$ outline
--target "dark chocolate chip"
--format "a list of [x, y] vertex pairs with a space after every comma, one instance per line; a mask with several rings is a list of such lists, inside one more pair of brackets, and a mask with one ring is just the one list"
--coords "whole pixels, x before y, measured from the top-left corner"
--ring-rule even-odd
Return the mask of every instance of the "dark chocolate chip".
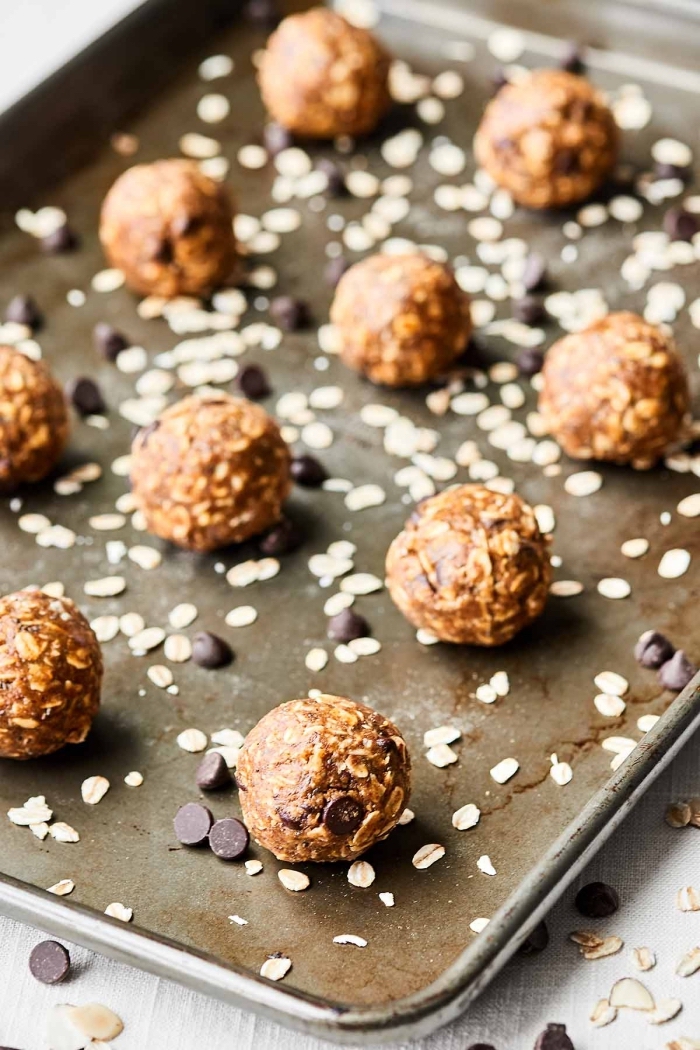
[[663, 225], [665, 231], [672, 241], [691, 241], [700, 228], [700, 224], [697, 216], [686, 211], [681, 207], [675, 207], [667, 210], [664, 216]]
[[688, 685], [699, 669], [690, 661], [683, 650], [677, 650], [673, 656], [662, 665], [658, 673], [658, 679], [662, 686], [671, 691], [680, 692]]
[[566, 1032], [566, 1026], [563, 1024], [551, 1023], [547, 1025], [547, 1029], [538, 1036], [535, 1045], [534, 1050], [575, 1050], [574, 1046], [570, 1038]]
[[292, 479], [298, 484], [304, 487], [313, 488], [317, 488], [321, 486], [328, 476], [327, 472], [319, 460], [310, 455], [305, 454], [292, 459], [290, 470]]
[[492, 92], [495, 95], [505, 86], [510, 82], [508, 75], [503, 67], [498, 67], [491, 78]]
[[661, 633], [653, 630], [643, 632], [634, 648], [634, 656], [641, 666], [650, 669], [658, 669], [674, 655], [675, 648], [669, 640]]
[[559, 67], [565, 71], [579, 75], [584, 74], [585, 68], [584, 51], [576, 41], [571, 41], [567, 43], [566, 48], [559, 62]]
[[536, 297], [531, 295], [527, 295], [519, 299], [513, 301], [512, 308], [513, 316], [516, 320], [529, 326], [535, 326], [542, 322], [546, 317], [546, 312], [542, 301]]
[[542, 351], [534, 347], [525, 347], [520, 350], [516, 359], [516, 363], [521, 376], [530, 377], [538, 373], [542, 370], [544, 362], [544, 355]]
[[303, 541], [304, 535], [300, 528], [292, 521], [285, 518], [270, 530], [258, 543], [259, 550], [265, 555], [275, 557], [289, 553], [299, 548]]
[[522, 280], [524, 287], [527, 292], [532, 292], [538, 290], [546, 283], [547, 271], [547, 267], [545, 259], [538, 253], [532, 252], [527, 256], [523, 273]]
[[541, 921], [531, 932], [519, 948], [519, 953], [524, 956], [528, 956], [540, 953], [545, 950], [549, 943], [549, 932], [545, 922]]
[[602, 882], [593, 882], [582, 887], [575, 896], [575, 905], [580, 914], [588, 918], [602, 918], [610, 916], [619, 909], [619, 897], [614, 888]]
[[349, 796], [340, 796], [327, 803], [323, 811], [322, 819], [326, 827], [335, 835], [348, 835], [355, 831], [361, 824], [364, 816], [364, 807], [355, 799]]
[[279, 296], [272, 299], [270, 303], [270, 313], [273, 319], [283, 330], [291, 332], [304, 328], [308, 325], [310, 316], [308, 306], [303, 300], [290, 296]]
[[236, 818], [225, 818], [215, 822], [209, 833], [209, 842], [212, 850], [220, 859], [232, 861], [239, 859], [247, 850], [249, 843], [249, 834], [244, 824]]
[[202, 791], [210, 791], [219, 789], [232, 784], [232, 777], [229, 769], [220, 752], [213, 751], [206, 754], [202, 759], [196, 771], [196, 784]]
[[282, 824], [286, 827], [296, 830], [300, 830], [303, 826], [304, 820], [302, 816], [293, 816], [282, 809], [278, 809], [277, 814]]
[[275, 28], [280, 21], [281, 17], [276, 0], [249, 0], [245, 9], [246, 16], [251, 22], [264, 28], [271, 29]]
[[317, 161], [316, 169], [326, 174], [327, 180], [326, 193], [332, 197], [339, 197], [344, 195], [347, 191], [344, 175], [341, 168], [333, 160], [323, 157]]
[[68, 950], [59, 942], [52, 940], [45, 940], [36, 945], [31, 952], [29, 959], [29, 968], [32, 975], [40, 982], [46, 984], [57, 984], [64, 980], [70, 969], [70, 956]]
[[129, 346], [129, 342], [123, 334], [118, 331], [111, 325], [105, 322], [99, 322], [94, 329], [94, 342], [97, 350], [103, 357], [110, 361], [114, 361], [120, 352]]
[[492, 1044], [478, 1043], [476, 1044], [472, 1044], [465, 1050], [495, 1050]]
[[344, 274], [350, 268], [350, 263], [342, 256], [336, 256], [328, 261], [324, 270], [324, 280], [330, 287], [335, 288]]
[[564, 175], [570, 175], [577, 171], [579, 167], [579, 158], [578, 154], [575, 150], [565, 148], [557, 152], [554, 159], [554, 168], [557, 173]]
[[293, 137], [290, 131], [282, 125], [276, 122], [270, 122], [265, 125], [263, 131], [263, 143], [268, 152], [271, 156], [275, 156], [283, 150], [293, 146]]
[[213, 669], [229, 665], [234, 659], [234, 653], [229, 644], [222, 638], [210, 632], [198, 632], [194, 637], [192, 645], [192, 659], [198, 665], [209, 669]]
[[353, 612], [351, 608], [346, 608], [336, 615], [329, 619], [327, 629], [328, 638], [341, 643], [346, 643], [354, 639], [369, 636], [371, 632], [368, 622], [361, 616]]
[[174, 257], [174, 248], [171, 240], [167, 237], [163, 237], [156, 245], [152, 257], [154, 261], [166, 266], [172, 264]]
[[266, 372], [260, 366], [253, 364], [249, 364], [242, 369], [238, 376], [237, 380], [239, 388], [244, 395], [251, 400], [257, 401], [267, 397], [272, 393]]
[[30, 295], [16, 295], [11, 299], [5, 311], [5, 321], [21, 324], [33, 329], [40, 327], [43, 319], [35, 301]]
[[661, 162], [657, 161], [654, 165], [654, 177], [659, 180], [674, 179], [679, 179], [685, 182], [690, 180], [692, 173], [690, 167], [683, 167], [666, 162]]
[[79, 244], [79, 239], [77, 235], [68, 224], [64, 224], [42, 239], [41, 244], [42, 250], [49, 254], [58, 254], [67, 253], [76, 249]]
[[65, 389], [66, 395], [78, 413], [82, 416], [98, 415], [104, 413], [106, 406], [102, 393], [97, 383], [89, 377], [77, 377], [67, 382]]
[[214, 821], [213, 815], [207, 807], [199, 803], [188, 803], [179, 808], [174, 819], [174, 826], [176, 837], [180, 843], [191, 846], [200, 845], [206, 841]]

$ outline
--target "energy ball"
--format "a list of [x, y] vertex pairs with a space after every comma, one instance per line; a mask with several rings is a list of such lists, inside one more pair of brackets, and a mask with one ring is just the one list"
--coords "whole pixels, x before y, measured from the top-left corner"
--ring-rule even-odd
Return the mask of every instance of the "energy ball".
[[420, 503], [389, 549], [386, 562], [387, 587], [395, 604], [413, 626], [430, 632], [443, 642], [484, 646], [503, 645], [540, 615], [546, 603], [551, 577], [548, 538], [541, 534], [532, 508], [516, 494], [504, 495], [477, 484], [458, 485]]
[[445, 372], [465, 349], [472, 330], [469, 296], [461, 290], [449, 268], [421, 253], [375, 254], [353, 265], [342, 277], [337, 287], [330, 315], [337, 332], [340, 353], [345, 364], [366, 376], [374, 383], [397, 387], [417, 386]]
[[388, 87], [389, 55], [366, 29], [353, 26], [338, 14], [325, 8], [319, 7], [285, 18], [269, 39], [260, 64], [258, 77], [263, 101], [273, 119], [293, 133], [306, 138], [331, 139], [344, 135], [356, 137], [368, 134], [374, 129], [391, 104]]
[[9, 346], [0, 346], [0, 492], [11, 491], [22, 483], [39, 481], [45, 477], [57, 463], [67, 443], [69, 432], [68, 410], [63, 392], [43, 362], [31, 360], [22, 353]]
[[123, 271], [127, 284], [137, 293], [169, 298], [180, 295], [200, 296], [210, 291], [231, 275], [237, 260], [237, 252], [233, 229], [233, 207], [224, 186], [205, 175], [194, 161], [183, 159], [168, 159], [131, 167], [116, 180], [103, 202], [100, 220], [100, 238], [106, 255], [111, 265]]
[[17, 759], [29, 759], [54, 752], [68, 743], [81, 743], [87, 736], [99, 706], [103, 666], [100, 647], [90, 625], [74, 603], [68, 599], [51, 597], [36, 589], [27, 589], [0, 598], [0, 757]]
[[290, 454], [276, 423], [259, 405], [223, 393], [210, 396], [189, 396], [166, 409], [156, 421], [136, 434], [132, 448], [132, 490], [150, 532], [189, 550], [205, 552], [245, 540], [268, 529], [280, 519], [283, 503], [290, 490]]
[[592, 459], [644, 467], [652, 466], [673, 442], [683, 437], [689, 418], [690, 398], [686, 369], [670, 335], [629, 311], [608, 315], [583, 331], [566, 336], [551, 347], [546, 357], [542, 374], [543, 384], [539, 400], [539, 410], [547, 428], [569, 456], [578, 459]]
[[594, 192], [614, 167], [618, 153], [619, 135], [613, 116], [602, 95], [584, 78], [562, 70], [541, 69], [531, 72], [522, 79], [505, 85], [488, 105], [476, 134], [474, 143], [476, 159], [499, 186], [509, 191], [515, 201], [529, 208], [562, 208], [584, 200]]
[[316, 698], [299, 699], [280, 705], [263, 717], [247, 736], [238, 758], [236, 777], [244, 820], [252, 836], [279, 859], [290, 862], [352, 860], [391, 832], [407, 804], [410, 795], [411, 765], [407, 747], [398, 729], [392, 722], [368, 707], [344, 697], [323, 694]]

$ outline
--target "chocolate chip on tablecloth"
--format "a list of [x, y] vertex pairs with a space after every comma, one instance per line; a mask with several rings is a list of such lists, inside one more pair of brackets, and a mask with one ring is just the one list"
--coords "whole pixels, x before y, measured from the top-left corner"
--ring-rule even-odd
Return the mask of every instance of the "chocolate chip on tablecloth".
[[575, 1050], [574, 1045], [566, 1032], [566, 1027], [564, 1024], [550, 1023], [547, 1027], [537, 1038], [535, 1045], [534, 1050]]
[[495, 1050], [492, 1044], [477, 1043], [476, 1044], [472, 1044], [465, 1050]]
[[115, 361], [119, 353], [128, 347], [129, 343], [124, 335], [107, 322], [98, 322], [95, 326], [93, 334], [95, 347], [102, 357], [110, 361]]
[[619, 897], [615, 889], [607, 884], [598, 881], [586, 885], [579, 890], [575, 899], [575, 905], [580, 914], [588, 918], [602, 918], [610, 916], [619, 909]]
[[174, 820], [174, 826], [176, 837], [183, 845], [196, 846], [206, 842], [214, 821], [213, 815], [207, 807], [199, 803], [187, 803], [178, 810]]
[[324, 808], [322, 818], [326, 827], [335, 835], [349, 835], [360, 826], [364, 817], [364, 807], [355, 799], [349, 796], [342, 796], [330, 801]]
[[541, 350], [531, 347], [525, 347], [520, 350], [516, 359], [516, 364], [521, 375], [525, 377], [531, 377], [541, 372], [544, 362], [544, 354]]
[[214, 791], [232, 784], [232, 777], [229, 769], [222, 755], [215, 750], [206, 754], [201, 761], [196, 772], [196, 784], [202, 791]]
[[302, 530], [290, 519], [285, 518], [275, 526], [259, 541], [258, 545], [260, 552], [269, 557], [277, 557], [291, 552], [299, 548], [304, 538]]
[[328, 261], [324, 270], [324, 277], [326, 284], [333, 288], [335, 288], [343, 275], [349, 269], [350, 263], [342, 256], [336, 256]]
[[539, 253], [533, 252], [527, 256], [522, 277], [522, 282], [524, 287], [527, 292], [533, 292], [540, 289], [546, 283], [547, 273], [547, 268], [545, 259]]
[[293, 137], [290, 131], [282, 125], [276, 122], [272, 121], [264, 125], [263, 134], [263, 143], [269, 154], [274, 157], [279, 153], [293, 145]]
[[575, 41], [569, 41], [566, 46], [565, 50], [558, 64], [560, 68], [574, 74], [582, 75], [585, 71], [584, 49]]
[[290, 296], [283, 295], [273, 298], [270, 303], [270, 313], [274, 321], [285, 331], [294, 332], [307, 326], [309, 322], [309, 313], [308, 304], [303, 300]]
[[249, 834], [244, 824], [236, 818], [224, 818], [215, 822], [209, 833], [209, 841], [212, 851], [221, 859], [231, 861], [239, 859], [245, 853], [249, 843]]
[[664, 230], [672, 241], [692, 241], [693, 237], [700, 231], [700, 223], [697, 216], [686, 211], [681, 207], [672, 207], [665, 213], [663, 223]]
[[332, 159], [321, 157], [316, 164], [316, 169], [322, 172], [327, 176], [327, 182], [326, 191], [329, 196], [337, 198], [344, 195], [347, 191], [344, 174], [339, 166]]
[[657, 180], [678, 179], [682, 181], [689, 181], [692, 174], [691, 168], [667, 162], [655, 161], [654, 166], [654, 175]]
[[687, 686], [699, 669], [690, 661], [683, 650], [677, 650], [673, 656], [662, 665], [658, 673], [659, 682], [665, 688], [671, 691], [680, 692]]
[[534, 326], [539, 324], [546, 319], [546, 314], [544, 306], [540, 299], [531, 295], [526, 295], [519, 299], [514, 301], [512, 305], [513, 316], [516, 320], [529, 326]]
[[43, 318], [35, 301], [31, 296], [27, 295], [18, 294], [11, 299], [6, 308], [4, 317], [5, 321], [25, 325], [33, 330], [38, 328], [42, 324]]
[[341, 643], [346, 643], [355, 639], [369, 636], [371, 632], [369, 625], [365, 618], [354, 612], [349, 608], [345, 608], [329, 620], [327, 630], [328, 638]]
[[106, 404], [99, 386], [92, 378], [80, 376], [68, 381], [65, 387], [65, 393], [78, 413], [82, 416], [86, 416], [102, 414], [106, 409]]
[[213, 669], [228, 665], [234, 660], [234, 654], [229, 644], [222, 638], [210, 632], [203, 631], [196, 634], [193, 640], [192, 649], [192, 659], [198, 665], [209, 669]]
[[63, 224], [56, 229], [51, 233], [41, 239], [41, 244], [42, 250], [48, 254], [60, 254], [70, 252], [76, 249], [79, 244], [79, 238], [73, 229], [67, 224]]
[[321, 486], [328, 476], [327, 472], [319, 460], [312, 456], [304, 454], [293, 458], [290, 467], [290, 473], [293, 480], [302, 487], [317, 488]]
[[33, 976], [43, 984], [57, 984], [64, 980], [70, 969], [70, 956], [68, 950], [60, 943], [54, 940], [45, 940], [36, 945], [32, 950], [29, 960], [29, 969]]
[[634, 656], [641, 666], [650, 669], [658, 669], [674, 655], [675, 649], [671, 642], [662, 633], [652, 630], [643, 633], [636, 644], [634, 650]]
[[253, 401], [261, 400], [269, 396], [272, 391], [267, 374], [260, 366], [254, 364], [250, 364], [241, 369], [237, 379], [239, 388], [246, 397]]
[[549, 943], [549, 932], [545, 922], [541, 921], [531, 932], [519, 948], [520, 955], [528, 956], [539, 953], [545, 949]]

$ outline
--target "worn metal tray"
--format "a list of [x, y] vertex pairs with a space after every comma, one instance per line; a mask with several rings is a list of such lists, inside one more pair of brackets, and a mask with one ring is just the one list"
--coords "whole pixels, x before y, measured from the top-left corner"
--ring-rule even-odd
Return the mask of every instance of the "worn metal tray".
[[[91, 292], [90, 278], [103, 264], [95, 233], [100, 198], [127, 162], [105, 146], [90, 163], [57, 184], [50, 182], [65, 159], [54, 132], [83, 160], [138, 102], [135, 82], [143, 84], [141, 113], [127, 124], [140, 138], [139, 160], [175, 154], [181, 133], [200, 129], [194, 106], [205, 89], [196, 76], [196, 62], [209, 53], [231, 53], [237, 62], [233, 77], [215, 84], [232, 99], [231, 118], [216, 128], [243, 211], [258, 215], [268, 208], [272, 171], [246, 172], [235, 163], [237, 148], [259, 136], [263, 116], [249, 56], [264, 40], [260, 30], [237, 24], [202, 42], [203, 29], [217, 26], [223, 4], [197, 4], [198, 40], [188, 23], [193, 5], [158, 3], [147, 6], [38, 95], [45, 115], [49, 96], [62, 99], [54, 125], [45, 117], [40, 138], [27, 135], [26, 108], [5, 118], [17, 133], [15, 150], [4, 136], [2, 173], [5, 201], [63, 206], [83, 240], [78, 253], [48, 258], [9, 221], [0, 242], [0, 303], [21, 290], [34, 293], [48, 319], [38, 339], [60, 378], [93, 373], [108, 393], [111, 425], [104, 433], [76, 421], [67, 465], [98, 460], [104, 476], [75, 496], [58, 497], [49, 483], [23, 494], [23, 511], [39, 511], [86, 538], [70, 551], [42, 549], [20, 530], [6, 500], [1, 507], [3, 591], [60, 579], [89, 615], [138, 610], [150, 625], [167, 625], [167, 611], [182, 600], [200, 608], [195, 627], [224, 631], [237, 651], [232, 668], [212, 673], [188, 664], [174, 666], [179, 696], [152, 686], [145, 669], [163, 657], [134, 658], [121, 637], [104, 646], [107, 667], [103, 707], [87, 743], [37, 762], [0, 764], [0, 806], [5, 810], [40, 792], [82, 836], [78, 845], [36, 841], [26, 829], [0, 822], [1, 911], [107, 954], [333, 1040], [377, 1042], [424, 1034], [458, 1014], [490, 979], [700, 722], [699, 684], [672, 701], [632, 659], [632, 645], [643, 628], [658, 627], [691, 652], [700, 653], [698, 529], [674, 513], [668, 526], [658, 516], [698, 487], [694, 475], [605, 469], [602, 491], [584, 500], [565, 495], [561, 479], [579, 467], [566, 461], [558, 479], [487, 450], [530, 502], [551, 504], [558, 518], [554, 548], [564, 561], [558, 576], [581, 579], [586, 589], [577, 599], [552, 599], [542, 620], [502, 651], [420, 645], [385, 593], [357, 601], [384, 646], [378, 655], [312, 675], [303, 666], [306, 650], [325, 641], [324, 596], [306, 568], [309, 555], [341, 537], [357, 543], [356, 568], [382, 574], [384, 551], [408, 512], [392, 477], [400, 461], [384, 456], [379, 433], [358, 421], [360, 406], [380, 399], [442, 434], [439, 451], [449, 455], [467, 437], [485, 438], [468, 418], [431, 416], [420, 393], [378, 392], [332, 361], [326, 373], [313, 367], [319, 353], [314, 331], [285, 337], [279, 350], [247, 352], [270, 372], [276, 394], [338, 382], [347, 396], [342, 410], [323, 414], [336, 434], [323, 459], [335, 476], [382, 483], [390, 496], [384, 505], [351, 515], [337, 493], [296, 491], [290, 507], [308, 536], [275, 579], [238, 593], [217, 570], [254, 555], [254, 546], [200, 558], [162, 546], [163, 565], [149, 574], [124, 561], [128, 590], [118, 599], [86, 599], [82, 582], [109, 573], [104, 539], [87, 525], [89, 515], [112, 509], [125, 484], [109, 467], [129, 447], [130, 427], [116, 412], [132, 391], [132, 380], [96, 357], [90, 340], [95, 322], [108, 319], [155, 355], [177, 341], [163, 323], [140, 321], [128, 291]], [[248, 730], [265, 711], [313, 686], [367, 700], [401, 725], [415, 756], [414, 821], [371, 852], [378, 879], [369, 891], [349, 887], [344, 866], [308, 867], [313, 887], [303, 894], [288, 894], [276, 879], [277, 862], [254, 846], [265, 870], [256, 879], [206, 853], [175, 848], [171, 819], [178, 805], [197, 796], [192, 779], [198, 759], [179, 750], [174, 737], [186, 726]], [[395, 52], [429, 73], [453, 64], [441, 56], [447, 38], [472, 40], [477, 57], [463, 68], [468, 90], [452, 103], [441, 129], [467, 147], [488, 93], [493, 63], [482, 42], [491, 27], [473, 12], [387, 0], [386, 6], [423, 21], [386, 17], [380, 28]], [[696, 103], [697, 80], [626, 54], [622, 67], [609, 60], [605, 41], [618, 48], [619, 5], [588, 5], [597, 20], [592, 75], [608, 89], [635, 78], [655, 103], [652, 124], [625, 142], [626, 159], [644, 166], [650, 143], [663, 134], [683, 134]], [[506, 228], [548, 254], [555, 287], [603, 286], [612, 307], [641, 308], [642, 293], [628, 294], [618, 274], [631, 231], [611, 223], [585, 234], [575, 266], [561, 263], [561, 218], [516, 213]], [[301, 204], [304, 222], [273, 257], [282, 291], [308, 298], [318, 323], [326, 319], [330, 293], [321, 283], [327, 214], [362, 215], [364, 202], [343, 199], [317, 214]], [[438, 177], [421, 158], [414, 172], [413, 208], [395, 232], [446, 247], [451, 257], [474, 252], [465, 214], [438, 212], [431, 200]], [[617, 720], [601, 718], [593, 707], [593, 675], [604, 669], [619, 670], [632, 681], [626, 713]], [[462, 729], [458, 764], [440, 771], [423, 759], [422, 733], [444, 722]], [[635, 721], [646, 712], [663, 716], [614, 776], [600, 740], [613, 733], [641, 738]], [[663, 550], [685, 546], [694, 556], [690, 571], [678, 581], [663, 581], [654, 569]], [[488, 708], [473, 698], [474, 688], [499, 669], [509, 672], [510, 696]], [[168, 53], [179, 66], [175, 82], [152, 98], [155, 61], [168, 26]], [[275, 950], [290, 955], [294, 968], [278, 986], [256, 976], [263, 959]], [[223, 613], [243, 601], [258, 607], [258, 623], [239, 632], [223, 628]], [[599, 578], [622, 574], [633, 584], [632, 598], [609, 602], [595, 591]], [[93, 773], [108, 776], [112, 788], [96, 808], [81, 802], [80, 782]], [[479, 826], [463, 834], [451, 828], [452, 810], [471, 800], [483, 809]], [[447, 856], [426, 872], [412, 868], [411, 855], [426, 842], [444, 843]], [[495, 785], [488, 770], [508, 754], [518, 758], [521, 770], [507, 785]], [[650, 539], [651, 553], [637, 563], [621, 558], [620, 543], [639, 534]], [[550, 61], [560, 45], [550, 37], [534, 36], [525, 62]], [[553, 751], [573, 766], [572, 784], [560, 788], [548, 774]], [[692, 369], [697, 340], [685, 314], [675, 327]], [[134, 924], [126, 926], [101, 914], [112, 900], [134, 907]], [[369, 941], [365, 950], [332, 945], [336, 933], [357, 933]], [[61, 878], [75, 879], [75, 892], [63, 900], [43, 891]], [[216, 816], [238, 811], [234, 791], [211, 801]], [[387, 172], [374, 142], [359, 148], [377, 173]], [[514, 348], [490, 337], [490, 360], [510, 359]], [[490, 879], [477, 870], [476, 858], [489, 853], [499, 874]], [[86, 289], [86, 303], [77, 309], [65, 301], [69, 288]], [[146, 777], [139, 790], [124, 786], [123, 775], [136, 768]], [[477, 916], [492, 917], [485, 933], [474, 935], [468, 924]], [[545, 17], [530, 5], [524, 21], [531, 30]], [[114, 535], [130, 544], [144, 539], [129, 527]], [[139, 58], [139, 74], [123, 75], [130, 53]], [[387, 910], [376, 893], [393, 891], [397, 906]], [[648, 208], [640, 228], [658, 225], [658, 212]], [[685, 286], [697, 278], [697, 264], [680, 272]], [[33, 154], [31, 193], [24, 181], [26, 159]], [[233, 911], [249, 920], [241, 929], [226, 921]], [[700, 34], [691, 20], [682, 37]]]

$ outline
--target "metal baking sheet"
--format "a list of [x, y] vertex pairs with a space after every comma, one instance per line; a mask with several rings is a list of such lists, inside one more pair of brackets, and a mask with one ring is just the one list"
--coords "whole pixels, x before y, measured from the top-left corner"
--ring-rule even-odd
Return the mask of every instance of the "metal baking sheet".
[[[581, 466], [564, 460], [562, 477], [546, 478], [533, 466], [518, 466], [488, 446], [470, 418], [430, 415], [422, 393], [376, 391], [331, 359], [327, 372], [315, 369], [319, 348], [314, 331], [286, 336], [278, 350], [245, 353], [268, 370], [275, 390], [269, 408], [283, 392], [337, 383], [346, 391], [343, 409], [319, 414], [334, 430], [335, 442], [321, 457], [333, 475], [386, 487], [386, 504], [353, 515], [335, 493], [295, 491], [289, 510], [307, 533], [303, 549], [285, 558], [280, 576], [244, 591], [232, 590], [218, 570], [256, 555], [254, 544], [202, 558], [161, 545], [163, 564], [150, 573], [125, 560], [126, 593], [118, 599], [87, 599], [83, 581], [111, 573], [104, 541], [145, 542], [130, 526], [114, 534], [94, 533], [88, 516], [110, 510], [126, 486], [109, 465], [128, 450], [131, 426], [118, 415], [118, 404], [133, 393], [133, 380], [96, 357], [90, 334], [96, 321], [109, 320], [154, 356], [177, 342], [163, 322], [139, 320], [130, 292], [96, 293], [89, 280], [104, 265], [95, 233], [100, 200], [127, 161], [106, 147], [89, 166], [25, 203], [62, 205], [83, 241], [76, 254], [47, 258], [11, 224], [0, 240], [0, 304], [19, 291], [34, 294], [47, 318], [38, 340], [60, 379], [94, 374], [108, 395], [110, 428], [103, 433], [77, 421], [64, 467], [97, 460], [104, 475], [75, 496], [58, 497], [49, 483], [22, 494], [22, 508], [74, 529], [83, 540], [70, 551], [43, 550], [21, 531], [6, 499], [0, 511], [4, 555], [0, 576], [3, 591], [60, 579], [89, 616], [138, 610], [150, 625], [167, 625], [167, 613], [178, 601], [193, 601], [200, 611], [195, 628], [224, 632], [238, 653], [233, 667], [213, 673], [188, 664], [174, 666], [176, 697], [151, 685], [145, 670], [163, 654], [133, 658], [123, 637], [104, 645], [107, 668], [102, 709], [87, 743], [35, 762], [0, 764], [0, 802], [4, 811], [41, 792], [61, 819], [79, 829], [81, 843], [38, 842], [27, 829], [0, 822], [0, 908], [6, 913], [131, 963], [337, 1041], [384, 1041], [427, 1033], [465, 1008], [700, 722], [698, 682], [673, 701], [632, 659], [633, 642], [644, 628], [659, 628], [692, 653], [698, 653], [698, 529], [676, 514], [663, 526], [658, 515], [698, 488], [694, 475], [603, 468], [604, 487], [586, 500], [564, 495], [562, 480]], [[582, 597], [551, 601], [540, 622], [498, 651], [420, 645], [385, 593], [356, 600], [384, 647], [378, 655], [311, 675], [303, 659], [311, 645], [327, 646], [322, 592], [308, 571], [307, 558], [341, 537], [357, 543], [356, 568], [382, 575], [384, 552], [409, 511], [392, 479], [401, 463], [381, 451], [381, 433], [360, 423], [359, 407], [378, 400], [394, 406], [419, 424], [440, 429], [439, 453], [452, 456], [463, 439], [474, 438], [531, 503], [549, 503], [557, 516], [554, 550], [564, 561], [556, 576], [584, 582]], [[415, 755], [414, 821], [369, 853], [378, 878], [369, 891], [348, 886], [345, 865], [306, 867], [313, 887], [292, 895], [279, 885], [275, 860], [253, 845], [265, 871], [255, 878], [202, 852], [176, 848], [171, 821], [177, 806], [198, 796], [192, 782], [198, 758], [180, 751], [174, 740], [183, 727], [249, 729], [270, 707], [313, 687], [364, 699], [397, 721]], [[169, 88], [150, 98], [128, 128], [140, 137], [139, 161], [175, 154], [183, 131], [210, 132], [222, 141], [241, 209], [256, 216], [269, 207], [273, 170], [243, 171], [236, 162], [237, 149], [259, 137], [264, 115], [252, 74], [251, 53], [264, 42], [261, 31], [237, 24], [198, 47]], [[424, 72], [460, 67], [468, 86], [436, 131], [467, 147], [488, 94], [493, 65], [478, 25], [451, 13], [453, 30], [388, 17], [379, 27], [392, 49]], [[632, 232], [612, 223], [584, 235], [575, 265], [561, 262], [561, 217], [518, 213], [507, 224], [507, 235], [523, 237], [548, 256], [555, 288], [603, 287], [611, 307], [643, 308], [643, 293], [629, 294], [618, 274]], [[326, 321], [331, 292], [321, 282], [330, 213], [360, 217], [368, 203], [348, 198], [315, 213], [302, 202], [303, 225], [269, 258], [279, 273], [278, 291], [309, 299], [317, 324]], [[438, 177], [422, 156], [415, 168], [411, 212], [395, 233], [444, 246], [451, 258], [475, 255], [466, 213], [439, 212], [431, 201]], [[638, 76], [655, 108], [651, 125], [625, 140], [625, 159], [642, 167], [660, 135], [683, 135], [697, 95]], [[605, 668], [620, 671], [632, 682], [626, 713], [619, 720], [603, 719], [593, 707], [594, 675]], [[460, 727], [459, 763], [441, 771], [424, 760], [423, 732], [445, 722]], [[635, 721], [646, 712], [664, 716], [615, 775], [600, 742], [610, 734], [640, 737]], [[212, 130], [195, 119], [196, 101], [207, 90], [222, 90], [232, 99], [232, 116]], [[207, 88], [196, 78], [197, 61], [220, 51], [235, 56], [235, 74]], [[678, 581], [662, 581], [654, 571], [663, 550], [685, 546], [694, 556], [690, 571]], [[511, 695], [489, 707], [474, 700], [474, 688], [498, 670], [509, 672]], [[256, 976], [263, 960], [275, 950], [290, 955], [294, 968], [276, 986]], [[253, 604], [261, 614], [254, 625], [238, 632], [223, 627], [223, 614], [242, 602]], [[94, 773], [109, 777], [112, 789], [95, 808], [81, 802], [80, 783]], [[634, 591], [627, 601], [608, 601], [595, 592], [599, 578], [625, 575]], [[462, 834], [451, 828], [452, 811], [467, 802], [477, 802], [484, 814], [477, 828]], [[446, 857], [427, 871], [414, 870], [410, 857], [427, 841], [445, 844]], [[445, 41], [457, 37], [473, 41], [476, 58], [463, 67], [444, 58]], [[675, 328], [696, 382], [694, 330], [684, 312]], [[491, 780], [488, 769], [510, 754], [520, 761], [520, 772], [504, 787]], [[630, 562], [620, 556], [620, 542], [642, 534], [652, 545], [646, 558]], [[553, 752], [573, 765], [573, 782], [562, 789], [548, 775]], [[609, 90], [632, 77], [633, 56], [620, 77], [605, 67], [591, 72]], [[357, 151], [379, 175], [391, 174], [378, 153], [378, 138]], [[115, 900], [135, 909], [129, 927], [101, 914]], [[239, 812], [234, 791], [210, 800], [216, 816]], [[490, 361], [512, 359], [515, 349], [496, 338], [486, 340]], [[64, 877], [76, 881], [75, 892], [62, 900], [43, 891]], [[369, 942], [365, 949], [332, 945], [337, 933], [357, 933]], [[489, 854], [499, 874], [486, 878], [475, 866], [479, 855]], [[129, 790], [122, 780], [131, 769], [144, 773], [143, 787]], [[647, 208], [638, 229], [659, 227], [659, 210]], [[485, 932], [476, 937], [468, 924], [477, 916], [493, 917]], [[691, 298], [696, 266], [677, 275]], [[85, 289], [85, 305], [68, 306], [66, 292]], [[552, 57], [528, 50], [523, 60], [534, 66]], [[376, 893], [393, 891], [397, 906], [385, 909]], [[232, 912], [249, 920], [242, 929], [229, 923]], [[331, 147], [313, 146], [312, 155], [331, 155]], [[391, 117], [397, 130], [407, 115]]]

